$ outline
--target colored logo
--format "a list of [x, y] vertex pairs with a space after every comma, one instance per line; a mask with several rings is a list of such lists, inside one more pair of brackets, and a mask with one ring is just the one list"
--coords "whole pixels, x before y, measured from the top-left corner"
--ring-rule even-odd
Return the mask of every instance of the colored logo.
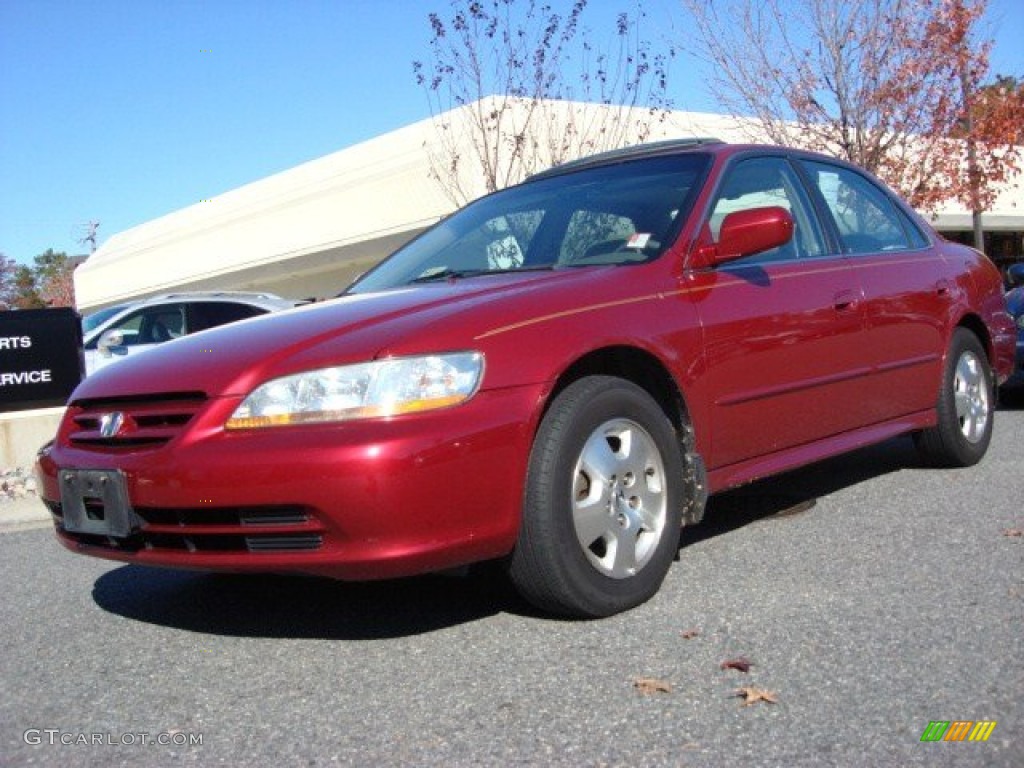
[[920, 739], [923, 742], [952, 741], [987, 741], [996, 726], [997, 721], [931, 721], [925, 729]]
[[118, 411], [104, 414], [100, 419], [99, 424], [99, 432], [101, 437], [109, 439], [111, 438], [122, 437], [137, 430], [138, 425], [131, 415]]
[[102, 437], [109, 438], [116, 436], [121, 429], [124, 423], [124, 414], [120, 412], [105, 413], [100, 420], [99, 430]]

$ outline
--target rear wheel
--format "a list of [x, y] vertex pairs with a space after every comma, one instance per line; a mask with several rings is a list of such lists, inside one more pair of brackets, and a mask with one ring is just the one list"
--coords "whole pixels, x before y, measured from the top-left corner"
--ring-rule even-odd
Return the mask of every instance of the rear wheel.
[[938, 424], [915, 434], [915, 442], [919, 451], [927, 462], [935, 466], [964, 467], [977, 463], [986, 453], [991, 437], [993, 422], [993, 379], [986, 354], [978, 338], [966, 328], [957, 328], [954, 332], [945, 368], [937, 405]]
[[511, 560], [510, 575], [520, 593], [540, 608], [557, 614], [586, 618], [611, 615], [644, 602], [657, 592], [677, 551], [682, 511], [682, 456], [675, 429], [661, 408], [644, 390], [625, 380], [595, 375], [573, 383], [556, 398], [541, 424], [531, 454], [520, 536]]

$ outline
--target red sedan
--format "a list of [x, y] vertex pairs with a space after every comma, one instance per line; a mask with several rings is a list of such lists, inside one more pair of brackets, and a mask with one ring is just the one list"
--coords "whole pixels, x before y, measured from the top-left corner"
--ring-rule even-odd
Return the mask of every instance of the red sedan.
[[680, 526], [701, 520], [707, 495], [907, 432], [932, 464], [966, 467], [982, 459], [992, 434], [995, 388], [1013, 369], [1015, 329], [1004, 305], [998, 271], [980, 252], [941, 240], [924, 221], [869, 174], [835, 159], [793, 150], [694, 140], [631, 148], [567, 164], [470, 204], [390, 256], [337, 299], [181, 338], [95, 374], [76, 389], [54, 443], [42, 450], [37, 470], [61, 543], [75, 552], [141, 564], [226, 571], [302, 572], [351, 579], [383, 579], [500, 558], [521, 594], [546, 611], [581, 617], [606, 616], [639, 604], [655, 594], [678, 550]]

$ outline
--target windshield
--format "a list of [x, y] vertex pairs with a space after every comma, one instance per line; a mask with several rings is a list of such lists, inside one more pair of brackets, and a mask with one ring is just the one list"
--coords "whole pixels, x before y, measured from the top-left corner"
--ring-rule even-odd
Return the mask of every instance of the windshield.
[[463, 208], [399, 250], [356, 282], [347, 293], [368, 293], [426, 281], [528, 270], [639, 263], [654, 259], [668, 247], [685, 221], [710, 160], [700, 152], [673, 156], [654, 157], [591, 168], [526, 183], [489, 195]]
[[117, 305], [105, 308], [83, 317], [81, 323], [82, 323], [83, 333], [87, 334], [98, 327], [107, 320], [131, 305], [125, 304], [123, 305]]

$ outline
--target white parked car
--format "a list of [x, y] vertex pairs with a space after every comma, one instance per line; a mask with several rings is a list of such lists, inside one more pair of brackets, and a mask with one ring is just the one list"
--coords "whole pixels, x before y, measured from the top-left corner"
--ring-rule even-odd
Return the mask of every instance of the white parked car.
[[269, 293], [218, 292], [183, 292], [161, 295], [130, 303], [107, 307], [82, 318], [86, 375], [133, 354], [178, 337], [251, 317], [294, 307], [298, 303]]

